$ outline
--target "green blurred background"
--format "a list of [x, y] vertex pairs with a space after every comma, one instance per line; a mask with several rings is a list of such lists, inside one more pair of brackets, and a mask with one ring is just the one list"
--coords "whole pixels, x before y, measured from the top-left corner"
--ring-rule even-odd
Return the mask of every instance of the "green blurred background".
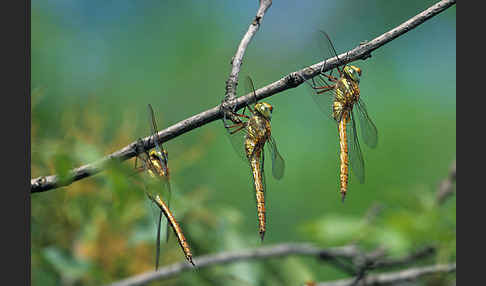
[[[311, 242], [324, 248], [358, 241], [366, 249], [385, 244], [395, 256], [431, 243], [440, 247], [439, 255], [428, 262], [455, 261], [455, 197], [439, 208], [434, 200], [439, 181], [447, 176], [449, 167], [456, 155], [456, 10], [454, 6], [401, 37], [375, 51], [370, 59], [353, 63], [362, 69], [361, 92], [379, 132], [378, 148], [372, 150], [362, 145], [366, 167], [366, 183], [362, 185], [351, 179], [348, 196], [342, 205], [338, 191], [338, 139], [335, 124], [323, 115], [304, 85], [265, 99], [274, 106], [273, 134], [286, 161], [286, 172], [282, 181], [276, 181], [267, 173], [267, 233], [263, 245], [285, 242]], [[257, 9], [258, 1], [84, 1], [32, 0], [31, 74], [32, 98], [31, 163], [32, 177], [57, 173], [91, 162], [149, 134], [146, 105], [153, 104], [160, 129], [219, 104], [224, 94], [225, 81], [230, 73], [230, 60]], [[118, 167], [60, 189], [32, 195], [31, 230], [32, 285], [96, 285], [115, 281], [153, 269], [155, 236], [154, 217], [143, 194], [141, 181], [125, 174], [134, 166], [131, 160]], [[171, 206], [190, 242], [195, 256], [259, 246], [255, 202], [248, 166], [235, 153], [219, 120], [167, 142], [175, 194]], [[275, 1], [265, 16], [262, 26], [247, 49], [240, 76], [251, 75], [258, 89], [291, 72], [323, 60], [317, 30], [322, 29], [330, 34], [339, 54], [389, 30], [432, 5], [435, 1], [357, 1], [308, 1]], [[314, 259], [293, 257], [221, 266], [190, 273], [154, 285], [299, 285], [309, 280], [321, 281], [346, 277], [344, 273]], [[163, 244], [161, 263], [165, 265], [185, 259], [173, 236], [168, 244]], [[382, 209], [374, 219], [365, 222], [364, 217], [371, 207], [379, 205]]]

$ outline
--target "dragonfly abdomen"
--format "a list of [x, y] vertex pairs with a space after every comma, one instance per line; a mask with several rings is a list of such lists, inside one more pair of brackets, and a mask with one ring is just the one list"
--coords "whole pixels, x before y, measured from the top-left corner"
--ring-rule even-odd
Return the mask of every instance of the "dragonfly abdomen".
[[259, 231], [262, 241], [266, 230], [266, 212], [265, 205], [264, 190], [261, 166], [260, 161], [261, 154], [262, 150], [258, 148], [254, 153], [251, 159], [250, 158], [250, 163], [254, 180], [255, 191], [257, 204], [257, 212], [259, 227]]
[[160, 196], [156, 195], [155, 199], [157, 202], [162, 208], [162, 210], [168, 221], [174, 232], [183, 251], [186, 258], [190, 263], [194, 265], [194, 263], [192, 259], [192, 254], [188, 244], [184, 235], [178, 223], [175, 219], [172, 213], [169, 209], [167, 205], [161, 200]]
[[338, 128], [340, 140], [340, 162], [341, 160], [340, 167], [340, 192], [342, 196], [342, 200], [344, 200], [346, 194], [348, 182], [349, 166], [348, 151], [347, 136], [346, 131], [347, 117], [348, 113], [344, 112], [342, 119], [339, 121]]

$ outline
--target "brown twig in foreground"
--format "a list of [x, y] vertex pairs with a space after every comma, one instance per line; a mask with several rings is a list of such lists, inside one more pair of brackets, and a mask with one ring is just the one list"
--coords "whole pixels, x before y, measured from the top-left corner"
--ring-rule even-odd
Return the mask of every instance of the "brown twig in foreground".
[[[369, 57], [371, 52], [421, 24], [455, 4], [456, 0], [442, 0], [429, 8], [393, 29], [366, 43], [360, 45], [346, 53], [339, 55], [339, 62], [336, 57], [329, 60], [326, 60], [292, 73], [256, 91], [256, 100], [260, 100], [281, 92], [288, 89], [297, 87], [306, 80], [310, 79], [322, 72], [327, 72], [338, 65], [349, 63], [361, 59], [365, 59]], [[75, 181], [82, 179], [100, 172], [104, 167], [106, 163], [113, 161], [123, 161], [131, 158], [137, 155], [137, 141], [105, 157], [94, 163], [82, 166], [71, 171], [69, 180], [60, 181], [57, 175], [43, 176], [37, 178], [31, 179], [31, 192], [41, 192], [68, 185]], [[160, 143], [168, 141], [185, 133], [223, 117], [223, 112], [220, 105], [217, 106], [181, 121], [161, 131], [159, 131], [157, 137]], [[253, 102], [255, 98], [252, 93], [234, 99], [228, 102], [238, 110]], [[147, 136], [141, 140], [143, 144], [143, 149], [147, 150], [155, 147], [152, 136]]]
[[[215, 265], [220, 265], [253, 259], [263, 259], [294, 255], [314, 256], [318, 257], [322, 256], [329, 257], [352, 258], [360, 253], [359, 249], [353, 246], [348, 246], [324, 249], [313, 246], [310, 244], [302, 243], [300, 244], [282, 244], [266, 247], [261, 247], [256, 249], [228, 252], [210, 255], [200, 256], [194, 259], [197, 269]], [[191, 271], [195, 269], [186, 262], [173, 264], [162, 268], [155, 272], [150, 272], [132, 277], [112, 284], [109, 286], [129, 286], [142, 285], [155, 280], [166, 279], [174, 276], [186, 271]]]
[[[359, 271], [356, 267], [363, 263], [362, 259], [366, 260], [367, 270], [388, 268], [394, 266], [402, 266], [416, 262], [421, 259], [425, 258], [434, 253], [432, 248], [428, 247], [414, 252], [401, 258], [388, 259], [383, 257], [385, 253], [382, 247], [370, 252], [364, 252], [356, 246], [352, 245], [323, 249], [307, 243], [285, 243], [271, 246], [245, 250], [226, 252], [201, 256], [194, 258], [197, 269], [218, 265], [225, 265], [229, 263], [233, 263], [250, 260], [258, 260], [288, 256], [294, 255], [315, 257], [321, 261], [329, 263], [347, 272], [351, 275], [355, 275]], [[180, 262], [160, 268], [157, 272], [149, 272], [135, 276], [110, 284], [110, 286], [129, 286], [142, 285], [157, 280], [169, 279], [186, 271], [192, 271], [195, 269], [186, 262]], [[345, 281], [356, 281], [356, 277]], [[362, 279], [369, 279], [363, 276]]]
[[[456, 263], [451, 264], [441, 264], [432, 266], [412, 268], [405, 270], [394, 272], [385, 273], [370, 275], [359, 281], [356, 285], [390, 285], [406, 281], [412, 281], [426, 275], [456, 272]], [[338, 280], [330, 282], [325, 282], [314, 284], [316, 286], [350, 286], [355, 282], [355, 278], [350, 279], [346, 279]]]

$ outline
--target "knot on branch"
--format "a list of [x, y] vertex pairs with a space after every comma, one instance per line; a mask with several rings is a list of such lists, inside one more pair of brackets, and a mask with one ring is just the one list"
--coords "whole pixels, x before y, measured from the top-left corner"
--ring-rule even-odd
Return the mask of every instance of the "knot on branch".
[[254, 21], [253, 19], [252, 25], [260, 25], [262, 17], [257, 15], [256, 17], [255, 15]]
[[34, 181], [31, 185], [31, 189], [35, 189], [40, 187], [41, 185], [45, 184], [47, 180], [45, 176], [41, 176], [43, 177], [40, 177], [34, 180]]
[[298, 86], [304, 82], [304, 78], [299, 74], [298, 75], [297, 71], [286, 76], [285, 79], [286, 85], [287, 85], [292, 88], [294, 88]]

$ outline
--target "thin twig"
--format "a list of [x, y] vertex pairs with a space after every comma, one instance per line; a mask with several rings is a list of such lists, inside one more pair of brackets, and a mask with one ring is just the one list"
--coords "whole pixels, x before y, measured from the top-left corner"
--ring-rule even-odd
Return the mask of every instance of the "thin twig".
[[[348, 63], [361, 59], [365, 59], [370, 56], [370, 53], [401, 35], [411, 30], [421, 24], [453, 5], [457, 1], [449, 0], [443, 0], [434, 5], [400, 25], [365, 44], [360, 45], [346, 53], [339, 55], [339, 61], [335, 58], [323, 61], [295, 72], [289, 74], [281, 79], [261, 88], [256, 91], [256, 100], [260, 100], [289, 89], [297, 87], [306, 80], [318, 75], [321, 71], [326, 72], [340, 64]], [[40, 192], [71, 184], [73, 182], [100, 172], [104, 168], [104, 164], [114, 160], [121, 161], [129, 159], [137, 155], [137, 141], [105, 157], [94, 163], [82, 166], [71, 171], [69, 180], [60, 182], [58, 176], [54, 175], [48, 176], [42, 176], [31, 180], [31, 193]], [[163, 130], [158, 132], [158, 143], [162, 143], [168, 141], [185, 133], [223, 117], [223, 113], [220, 105], [217, 106], [181, 121]], [[238, 110], [253, 102], [255, 98], [252, 93], [235, 98], [229, 102]], [[142, 139], [144, 151], [154, 147], [152, 136], [148, 136]]]
[[450, 168], [449, 174], [448, 177], [443, 180], [439, 185], [438, 191], [437, 194], [437, 200], [439, 204], [443, 204], [447, 199], [449, 197], [453, 194], [455, 188], [454, 187], [454, 183], [456, 180], [456, 161], [454, 161]]
[[380, 247], [374, 251], [366, 254], [364, 253], [355, 257], [353, 260], [353, 264], [355, 265], [356, 269], [356, 276], [351, 282], [350, 286], [355, 286], [359, 284], [365, 277], [368, 270], [370, 270], [372, 265], [376, 263], [377, 260], [382, 259], [386, 254], [386, 248]]
[[249, 44], [256, 33], [258, 31], [266, 11], [272, 4], [272, 0], [259, 0], [259, 7], [255, 17], [251, 23], [247, 31], [240, 42], [236, 52], [231, 61], [232, 68], [229, 77], [226, 82], [225, 95], [222, 102], [221, 107], [224, 113], [225, 112], [227, 117], [231, 118], [232, 121], [237, 122], [238, 120], [234, 114], [230, 112], [230, 108], [234, 107], [229, 104], [236, 96], [236, 86], [237, 88], [239, 74], [244, 54]]
[[369, 267], [371, 269], [396, 267], [397, 266], [403, 266], [408, 264], [417, 262], [418, 260], [423, 259], [435, 254], [436, 250], [433, 246], [428, 246], [421, 249], [417, 250], [406, 256], [399, 258], [386, 258], [377, 260], [371, 263]]
[[[390, 285], [406, 281], [412, 281], [426, 275], [456, 272], [456, 262], [451, 264], [441, 264], [432, 266], [412, 268], [405, 270], [394, 272], [385, 273], [370, 275], [359, 281], [358, 285], [365, 285], [369, 286], [374, 285]], [[350, 279], [346, 279], [338, 280], [330, 282], [324, 282], [315, 284], [313, 285], [320, 286], [351, 286], [355, 281], [355, 277]]]
[[[256, 249], [228, 252], [210, 255], [200, 256], [193, 260], [198, 269], [220, 264], [225, 264], [254, 259], [263, 259], [294, 255], [312, 256], [319, 257], [324, 254], [327, 257], [334, 257], [351, 258], [355, 256], [359, 251], [355, 246], [346, 246], [327, 249], [319, 248], [307, 243], [301, 244], [282, 244], [266, 247], [261, 247]], [[127, 279], [111, 284], [111, 286], [129, 286], [142, 285], [151, 281], [165, 279], [172, 277], [186, 271], [192, 271], [195, 269], [186, 262], [173, 264], [162, 268], [155, 272], [151, 272], [131, 277]]]

